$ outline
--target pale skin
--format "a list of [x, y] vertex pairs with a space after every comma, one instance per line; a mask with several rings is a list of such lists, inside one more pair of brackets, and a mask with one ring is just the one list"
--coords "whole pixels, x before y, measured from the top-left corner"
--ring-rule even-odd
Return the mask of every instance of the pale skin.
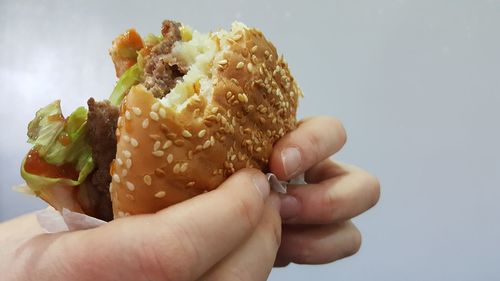
[[[34, 215], [30, 214], [0, 224], [0, 271], [7, 280], [140, 280], [266, 280], [273, 266], [284, 266], [290, 263], [318, 264], [331, 262], [358, 252], [361, 242], [360, 232], [349, 220], [373, 206], [379, 198], [379, 183], [374, 177], [358, 168], [327, 160], [345, 144], [345, 132], [340, 122], [330, 117], [317, 117], [303, 120], [297, 128], [277, 143], [271, 157], [270, 168], [280, 179], [288, 179], [304, 173], [308, 185], [290, 186], [288, 195], [281, 196], [269, 191], [269, 186], [262, 172], [251, 169], [241, 170], [228, 179], [217, 189], [171, 207], [156, 214], [136, 216], [119, 219], [99, 228], [68, 233], [46, 234], [39, 228]], [[291, 147], [298, 149], [286, 154], [285, 150]]]

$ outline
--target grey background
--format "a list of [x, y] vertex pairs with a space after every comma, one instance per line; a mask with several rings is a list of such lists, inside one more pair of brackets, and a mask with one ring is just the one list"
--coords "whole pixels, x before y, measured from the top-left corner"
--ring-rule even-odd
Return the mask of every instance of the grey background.
[[256, 1], [157, 2], [93, 1], [0, 1], [0, 166], [0, 221], [45, 206], [37, 200], [11, 191], [11, 186], [21, 182], [18, 165], [29, 147], [25, 142], [25, 127], [37, 109], [60, 97], [66, 113], [84, 103], [89, 96], [104, 98], [111, 92], [115, 81], [113, 69], [107, 51], [113, 37], [133, 25], [141, 33], [158, 32], [161, 20], [168, 18], [180, 20], [200, 30], [206, 31], [229, 26], [234, 19], [262, 29], [286, 57], [306, 96], [301, 102], [300, 117], [322, 114], [338, 116], [344, 123], [349, 133], [348, 145], [335, 158], [359, 165], [379, 176], [382, 183], [382, 197], [377, 207], [355, 220], [365, 236], [362, 249], [357, 256], [329, 265], [317, 266], [291, 266], [273, 271], [272, 280], [500, 280], [500, 238], [500, 131], [500, 1], [449, 1], [279, 1], [274, 2]]

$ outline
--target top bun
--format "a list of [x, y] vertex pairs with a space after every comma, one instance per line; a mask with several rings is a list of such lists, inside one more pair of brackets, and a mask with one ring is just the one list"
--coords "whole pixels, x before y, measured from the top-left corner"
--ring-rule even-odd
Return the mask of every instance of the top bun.
[[189, 66], [189, 70], [165, 98], [159, 100], [141, 84], [132, 87], [121, 106], [117, 132], [118, 137], [116, 158], [111, 165], [112, 182], [110, 188], [115, 218], [134, 214], [153, 213], [171, 205], [216, 188], [228, 177], [240, 168], [251, 167], [266, 171], [273, 144], [296, 126], [296, 113], [298, 98], [302, 93], [291, 74], [283, 57], [278, 57], [275, 47], [263, 35], [259, 30], [248, 28], [240, 23], [235, 23], [229, 32], [223, 30], [208, 34], [193, 32], [188, 28], [183, 28], [183, 40], [175, 44], [172, 53], [177, 59]]

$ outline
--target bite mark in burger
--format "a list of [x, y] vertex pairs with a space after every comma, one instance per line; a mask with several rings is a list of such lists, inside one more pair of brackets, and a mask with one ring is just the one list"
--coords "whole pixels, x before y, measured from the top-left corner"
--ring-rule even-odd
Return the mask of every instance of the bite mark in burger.
[[[58, 209], [63, 207], [106, 220], [134, 214], [152, 213], [215, 188], [238, 169], [253, 167], [266, 171], [273, 144], [296, 125], [295, 117], [298, 99], [302, 94], [282, 57], [278, 57], [275, 47], [257, 30], [238, 23], [233, 24], [231, 31], [220, 30], [212, 33], [200, 33], [175, 22], [164, 20], [160, 36], [149, 35], [143, 41], [135, 30], [130, 30], [115, 39], [110, 52], [119, 80], [108, 101], [98, 102], [91, 98], [88, 102], [88, 111], [81, 107], [68, 118], [62, 118], [58, 101], [41, 110], [30, 124], [28, 136], [34, 147], [22, 165], [22, 173], [28, 184], [37, 195]], [[33, 154], [46, 165], [40, 170], [28, 168]], [[81, 122], [77, 123], [71, 118], [76, 112]], [[49, 169], [62, 172], [49, 174]]]

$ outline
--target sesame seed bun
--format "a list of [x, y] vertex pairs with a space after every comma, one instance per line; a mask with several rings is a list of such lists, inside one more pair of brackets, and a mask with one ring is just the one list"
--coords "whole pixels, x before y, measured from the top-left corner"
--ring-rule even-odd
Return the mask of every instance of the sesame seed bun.
[[273, 44], [266, 39], [261, 32], [238, 23], [233, 25], [232, 30], [211, 33], [196, 42], [197, 33], [193, 33], [190, 40], [207, 47], [207, 55], [190, 55], [191, 50], [187, 41], [175, 47], [172, 53], [191, 66], [189, 71], [171, 92], [164, 99], [158, 99], [141, 84], [132, 87], [121, 106], [117, 132], [118, 137], [116, 158], [111, 165], [112, 182], [110, 188], [115, 218], [134, 214], [153, 213], [171, 205], [216, 188], [228, 177], [241, 168], [252, 167], [266, 171], [273, 144], [289, 131], [295, 128], [298, 97], [302, 95], [283, 58], [279, 57]]

